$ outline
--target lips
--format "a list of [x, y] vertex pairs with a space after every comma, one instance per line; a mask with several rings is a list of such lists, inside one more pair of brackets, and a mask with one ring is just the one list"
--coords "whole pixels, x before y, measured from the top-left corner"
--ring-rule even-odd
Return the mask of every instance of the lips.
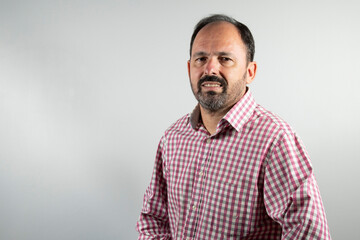
[[201, 86], [204, 87], [222, 87], [222, 84], [218, 82], [204, 82], [206, 83], [202, 83]]
[[210, 75], [207, 75], [199, 79], [198, 86], [198, 92], [200, 93], [203, 91], [209, 93], [219, 93], [219, 91], [224, 92], [226, 92], [227, 87], [227, 83], [225, 79], [214, 75], [208, 76]]

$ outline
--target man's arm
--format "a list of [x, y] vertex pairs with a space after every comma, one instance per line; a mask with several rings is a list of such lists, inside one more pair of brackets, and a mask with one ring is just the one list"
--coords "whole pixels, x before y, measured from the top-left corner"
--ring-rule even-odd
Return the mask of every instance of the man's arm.
[[162, 139], [159, 144], [156, 156], [156, 160], [150, 184], [147, 189], [144, 195], [143, 207], [138, 221], [135, 229], [139, 232], [139, 239], [153, 239], [170, 240], [171, 238], [167, 208], [167, 188], [165, 179], [163, 175], [164, 174], [163, 167], [163, 145], [164, 139]]
[[282, 239], [331, 239], [321, 198], [309, 158], [300, 141], [295, 134], [286, 134], [279, 141], [274, 148], [267, 164], [264, 182], [264, 200], [266, 209], [270, 217], [282, 225]]

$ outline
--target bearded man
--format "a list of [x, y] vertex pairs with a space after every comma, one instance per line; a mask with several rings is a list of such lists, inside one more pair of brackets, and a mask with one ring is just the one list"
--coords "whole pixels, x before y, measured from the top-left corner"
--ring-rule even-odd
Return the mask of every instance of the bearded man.
[[145, 193], [142, 211], [137, 224], [140, 239], [197, 239], [201, 240], [224, 239], [331, 239], [322, 202], [309, 157], [299, 138], [289, 125], [276, 115], [268, 111], [256, 103], [247, 85], [254, 80], [258, 64], [253, 60], [255, 49], [252, 34], [246, 26], [232, 18], [224, 15], [213, 15], [201, 20], [196, 26], [191, 39], [188, 71], [192, 90], [199, 103], [192, 113], [184, 116], [166, 130], [159, 144], [151, 182]]

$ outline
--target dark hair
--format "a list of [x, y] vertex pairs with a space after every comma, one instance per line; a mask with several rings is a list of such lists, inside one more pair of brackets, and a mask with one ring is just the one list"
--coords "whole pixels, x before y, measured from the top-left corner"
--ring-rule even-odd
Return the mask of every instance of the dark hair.
[[234, 25], [238, 30], [242, 40], [247, 48], [247, 61], [249, 62], [253, 61], [255, 52], [255, 45], [253, 37], [250, 31], [247, 26], [239, 22], [233, 18], [226, 15], [219, 14], [215, 14], [200, 20], [195, 27], [191, 38], [190, 47], [190, 58], [191, 56], [193, 43], [199, 31], [208, 24], [210, 23], [223, 21], [228, 22]]

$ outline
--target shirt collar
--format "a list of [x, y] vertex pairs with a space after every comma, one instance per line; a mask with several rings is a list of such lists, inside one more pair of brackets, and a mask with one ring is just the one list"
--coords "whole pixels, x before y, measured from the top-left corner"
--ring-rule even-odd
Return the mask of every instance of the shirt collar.
[[[249, 120], [255, 109], [257, 104], [256, 103], [249, 88], [247, 88], [247, 90], [245, 94], [228, 112], [223, 118], [221, 121], [225, 120], [234, 128], [239, 132], [242, 126]], [[198, 130], [201, 124], [200, 108], [199, 104], [198, 104], [190, 115], [190, 123], [192, 127], [194, 130]]]

